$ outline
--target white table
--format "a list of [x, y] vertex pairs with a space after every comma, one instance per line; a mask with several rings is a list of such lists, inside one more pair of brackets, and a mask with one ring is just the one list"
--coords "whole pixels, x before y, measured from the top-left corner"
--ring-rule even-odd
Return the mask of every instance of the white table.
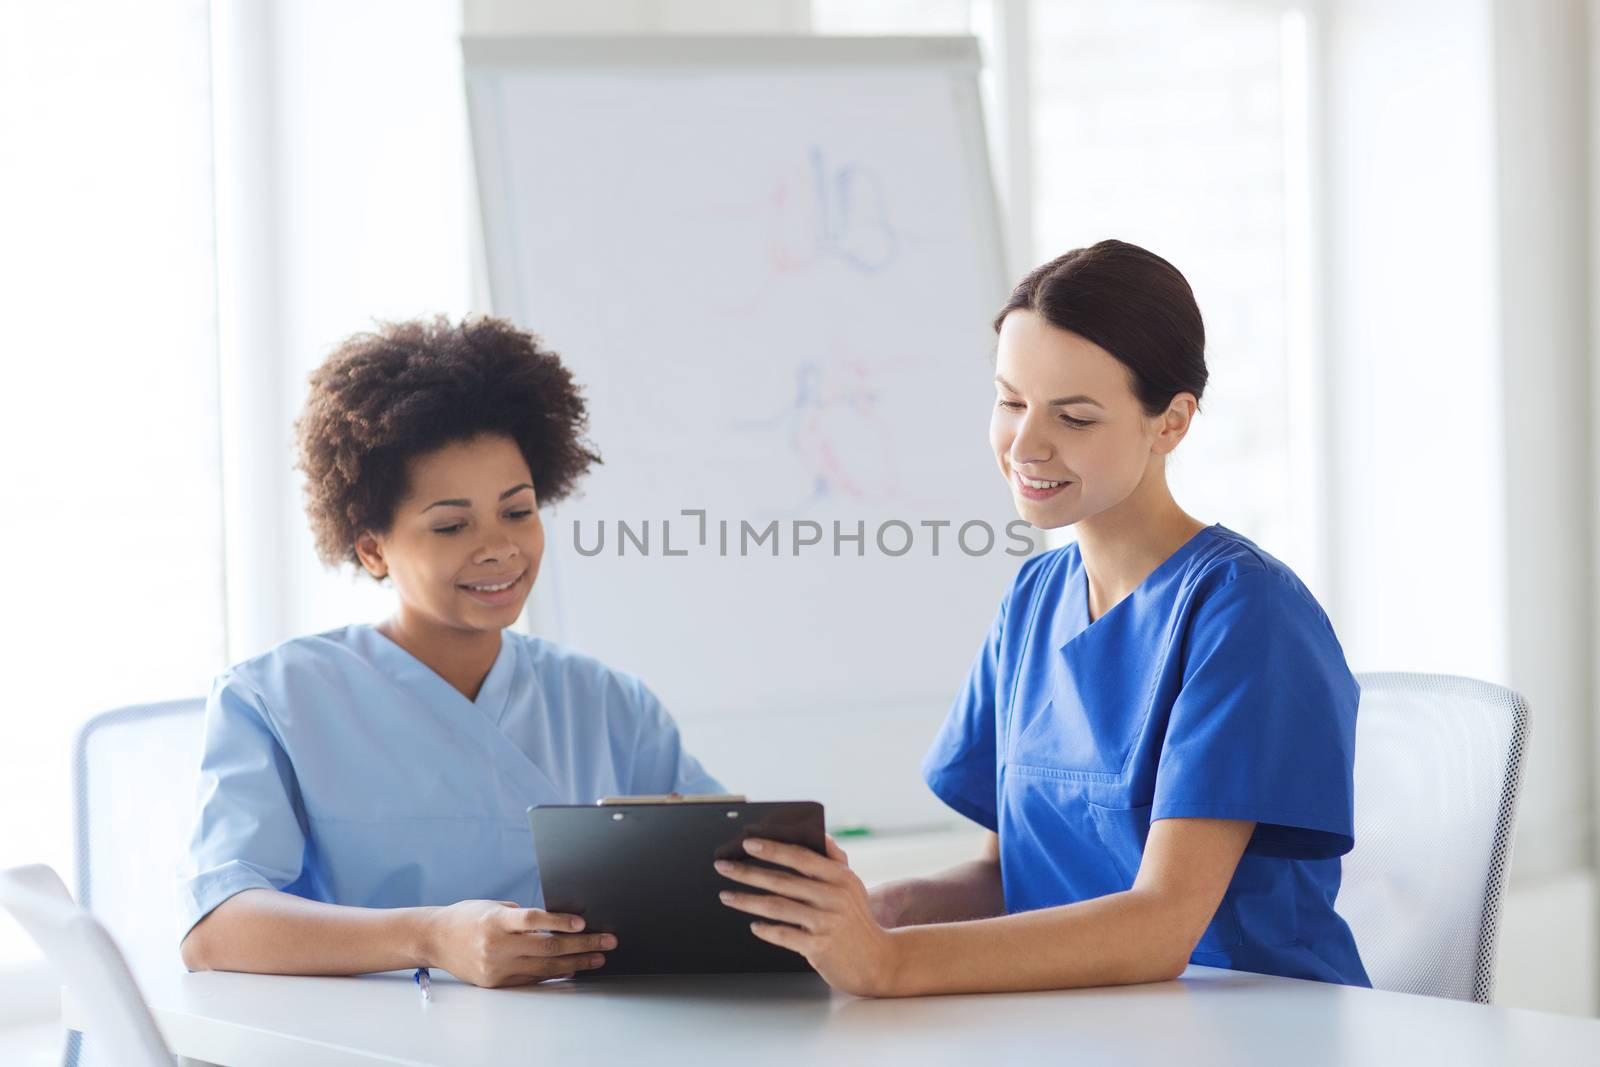
[[[1600, 1060], [1600, 1021], [1197, 967], [1175, 982], [1113, 989], [872, 1001], [835, 993], [809, 974], [620, 979], [485, 991], [437, 975], [432, 1003], [422, 1003], [408, 973], [343, 979], [207, 973], [144, 977], [142, 983], [169, 1044], [176, 1054], [235, 1067], [364, 1065], [665, 1064], [740, 1064], [898, 1063], [976, 1067], [1011, 1063], [1141, 1065], [1368, 1065], [1380, 1063], [1565, 1064]], [[67, 1026], [82, 1028], [83, 1020], [69, 993], [63, 1013]]]

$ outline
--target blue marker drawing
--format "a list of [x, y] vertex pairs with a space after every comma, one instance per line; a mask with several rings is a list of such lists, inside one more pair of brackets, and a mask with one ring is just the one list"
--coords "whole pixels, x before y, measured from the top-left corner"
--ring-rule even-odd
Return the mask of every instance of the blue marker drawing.
[[813, 187], [816, 194], [819, 223], [818, 247], [823, 253], [835, 256], [865, 273], [874, 274], [887, 269], [897, 259], [899, 242], [895, 228], [889, 219], [887, 195], [881, 178], [873, 170], [858, 164], [847, 164], [830, 173], [821, 148], [813, 145], [810, 154]]
[[[831, 428], [840, 413], [871, 423], [880, 397], [876, 390], [866, 384], [829, 387], [823, 367], [814, 361], [806, 361], [796, 366], [793, 396], [778, 413], [764, 418], [734, 421], [730, 427], [745, 434], [780, 433], [809, 470], [809, 493], [793, 509], [797, 510], [838, 495], [861, 500], [883, 490], [868, 483], [874, 480], [855, 470], [842, 458], [854, 449], [842, 448]], [[851, 368], [859, 379], [867, 377], [865, 365], [852, 361]]]
[[[770, 257], [775, 273], [784, 274], [808, 267], [821, 258], [832, 258], [863, 274], [874, 275], [890, 269], [899, 258], [902, 234], [891, 218], [889, 197], [884, 181], [876, 171], [860, 162], [831, 166], [822, 148], [814, 145], [808, 149], [808, 164], [803, 175], [794, 173], [778, 182], [769, 198], [776, 230]], [[793, 185], [804, 185], [812, 209], [811, 218], [803, 220], [791, 215], [791, 208], [806, 202], [794, 195]], [[800, 252], [794, 247], [803, 243], [811, 247]]]

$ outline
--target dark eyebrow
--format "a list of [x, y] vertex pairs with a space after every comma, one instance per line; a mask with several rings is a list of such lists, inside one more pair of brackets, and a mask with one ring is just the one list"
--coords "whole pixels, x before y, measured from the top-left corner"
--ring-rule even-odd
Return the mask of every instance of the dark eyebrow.
[[[1071, 396], [1053, 399], [1048, 402], [1050, 406], [1062, 406], [1076, 404], [1088, 404], [1106, 410], [1099, 402], [1084, 394], [1078, 394]], [[1012, 393], [1019, 393], [1021, 392], [1002, 377], [997, 375], [995, 381], [1003, 386]]]
[[[423, 512], [442, 506], [455, 507], [471, 507], [471, 501], [467, 499], [457, 498], [436, 501], [424, 508]], [[525, 489], [531, 490], [535, 487], [530, 483], [521, 483], [500, 494], [499, 499], [503, 501]]]

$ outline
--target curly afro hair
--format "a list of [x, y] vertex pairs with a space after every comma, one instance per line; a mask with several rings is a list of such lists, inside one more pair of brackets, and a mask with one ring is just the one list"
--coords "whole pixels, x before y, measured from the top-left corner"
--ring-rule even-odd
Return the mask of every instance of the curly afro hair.
[[492, 317], [469, 318], [456, 325], [442, 317], [379, 325], [375, 331], [357, 334], [338, 346], [310, 377], [311, 393], [296, 426], [300, 468], [306, 475], [305, 502], [319, 557], [329, 566], [358, 561], [354, 542], [363, 531], [387, 532], [408, 490], [409, 461], [447, 445], [485, 435], [503, 435], [515, 441], [528, 464], [540, 506], [560, 501], [599, 457], [582, 435], [587, 425], [586, 404], [568, 369], [534, 335]]

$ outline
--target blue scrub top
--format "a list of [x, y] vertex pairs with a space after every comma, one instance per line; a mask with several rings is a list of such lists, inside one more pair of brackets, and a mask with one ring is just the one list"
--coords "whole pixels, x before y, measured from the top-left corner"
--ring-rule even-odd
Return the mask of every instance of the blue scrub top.
[[927, 784], [951, 807], [998, 834], [1007, 912], [1018, 912], [1072, 903], [1131, 888], [1152, 820], [1190, 817], [1256, 821], [1257, 826], [1213, 921], [1191, 956], [1192, 963], [1365, 986], [1370, 985], [1348, 926], [1334, 910], [1343, 854], [1353, 846], [1353, 762], [1358, 689], [1326, 614], [1289, 568], [1237, 533], [1215, 524], [1195, 535], [1101, 618], [1090, 623], [1087, 579], [1076, 543], [1026, 561], [1005, 597], [968, 679], [922, 767]]
[[481, 898], [542, 907], [542, 895], [527, 807], [539, 804], [588, 804], [605, 795], [726, 792], [681, 746], [676, 725], [658, 700], [638, 679], [541, 639], [504, 631], [500, 651], [475, 700], [469, 700], [431, 669], [370, 626], [359, 625], [290, 641], [221, 675], [208, 702], [198, 817], [179, 894], [183, 934], [224, 900], [248, 888], [273, 888], [324, 902], [369, 907], [440, 905]]

